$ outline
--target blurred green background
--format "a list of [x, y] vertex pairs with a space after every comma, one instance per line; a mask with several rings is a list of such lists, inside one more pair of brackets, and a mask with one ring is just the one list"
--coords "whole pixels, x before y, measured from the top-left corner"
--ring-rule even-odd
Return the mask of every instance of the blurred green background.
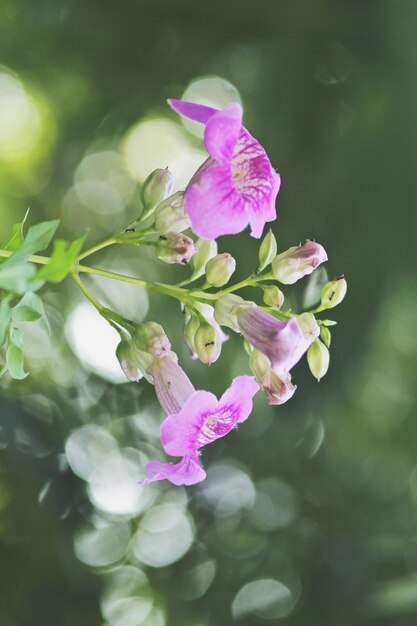
[[[266, 148], [283, 181], [274, 230], [281, 250], [310, 236], [326, 246], [329, 276], [346, 273], [349, 295], [336, 312], [329, 373], [318, 386], [302, 362], [293, 372], [298, 392], [286, 406], [271, 408], [259, 393], [254, 414], [240, 431], [203, 452], [208, 481], [188, 490], [159, 483], [144, 489], [137, 486], [145, 460], [158, 453], [158, 424], [162, 415], [148, 384], [123, 384], [113, 356], [115, 339], [69, 281], [44, 291], [53, 334], [34, 323], [24, 336], [30, 377], [21, 383], [0, 378], [0, 621], [3, 626], [245, 626], [280, 623], [293, 626], [415, 625], [417, 621], [417, 438], [415, 389], [417, 381], [416, 187], [417, 137], [417, 3], [410, 0], [236, 0], [201, 2], [186, 0], [0, 0], [0, 237], [4, 239], [30, 206], [30, 223], [60, 217], [60, 235], [72, 239], [89, 227], [91, 243], [136, 217], [141, 183], [152, 168], [170, 166], [180, 188], [204, 157], [201, 143], [166, 106], [165, 99], [192, 93], [221, 104], [240, 97], [245, 107], [245, 124]], [[90, 287], [104, 301], [136, 319], [155, 319], [163, 323], [196, 387], [222, 392], [234, 374], [248, 372], [246, 356], [237, 337], [225, 344], [222, 357], [211, 369], [190, 360], [181, 338], [182, 319], [176, 304], [134, 288], [97, 280]], [[180, 280], [188, 270], [162, 267], [148, 251], [113, 249], [96, 257], [93, 264], [152, 279]], [[259, 244], [246, 233], [220, 240], [220, 250], [235, 254], [241, 278], [253, 270]], [[297, 286], [292, 297], [302, 303], [303, 290]]]

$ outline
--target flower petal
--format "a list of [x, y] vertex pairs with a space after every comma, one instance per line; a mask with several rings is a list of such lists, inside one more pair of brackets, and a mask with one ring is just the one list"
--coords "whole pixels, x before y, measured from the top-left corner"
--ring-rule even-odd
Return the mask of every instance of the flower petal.
[[233, 407], [234, 414], [237, 418], [235, 423], [240, 423], [246, 420], [252, 412], [253, 404], [252, 400], [254, 395], [259, 391], [259, 386], [252, 376], [243, 375], [235, 378], [230, 386], [222, 396], [219, 402], [220, 410], [224, 407]]
[[177, 413], [195, 390], [190, 380], [181, 367], [168, 356], [157, 360], [152, 369], [156, 395], [166, 415]]
[[168, 103], [173, 110], [182, 116], [197, 122], [206, 123], [210, 117], [218, 111], [218, 109], [199, 104], [186, 101], [179, 100], [173, 99], [168, 99]]
[[145, 470], [146, 478], [140, 483], [147, 484], [152, 482], [166, 479], [175, 485], [191, 485], [200, 482], [206, 478], [206, 472], [200, 465], [197, 454], [187, 456], [184, 456], [179, 463], [162, 463], [156, 460], [152, 461], [145, 466]]
[[192, 229], [198, 236], [207, 239], [213, 239], [226, 234], [235, 234], [242, 231], [248, 225], [248, 219], [245, 209], [243, 200], [233, 187], [229, 166], [216, 165], [214, 159], [209, 159], [200, 169], [193, 178], [185, 193], [185, 200], [187, 212], [190, 218]]
[[160, 427], [161, 439], [162, 444], [167, 454], [174, 456], [183, 456], [195, 452], [200, 446], [199, 439], [200, 433], [208, 416], [216, 412], [218, 405], [217, 398], [211, 393], [203, 390], [194, 392], [185, 403], [180, 412], [176, 414], [170, 415], [164, 420]]
[[241, 132], [243, 112], [241, 106], [237, 103], [232, 103], [223, 110], [216, 113], [210, 117], [206, 124], [204, 136], [204, 143], [207, 150], [211, 156], [221, 163], [230, 163], [234, 149], [238, 141]]

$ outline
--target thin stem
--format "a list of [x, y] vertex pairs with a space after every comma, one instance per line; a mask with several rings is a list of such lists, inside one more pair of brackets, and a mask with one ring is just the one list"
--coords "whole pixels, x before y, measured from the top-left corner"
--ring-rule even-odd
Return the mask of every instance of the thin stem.
[[[48, 264], [50, 262], [51, 258], [37, 255], [32, 255], [28, 260], [31, 262], [44, 265]], [[14, 251], [11, 251], [0, 249], [0, 257], [7, 258], [11, 257], [14, 253]]]
[[78, 262], [87, 257], [98, 251], [115, 243], [118, 241], [114, 238], [110, 238], [88, 249], [80, 255], [78, 256], [77, 260]]

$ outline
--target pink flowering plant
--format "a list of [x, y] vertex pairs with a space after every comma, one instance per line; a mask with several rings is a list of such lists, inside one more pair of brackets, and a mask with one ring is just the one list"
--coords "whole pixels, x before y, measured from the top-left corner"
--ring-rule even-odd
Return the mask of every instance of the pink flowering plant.
[[[325, 249], [313, 239], [280, 252], [272, 230], [265, 231], [265, 225], [276, 219], [276, 199], [280, 186], [280, 179], [261, 144], [243, 126], [241, 105], [233, 103], [220, 110], [190, 102], [169, 99], [169, 105], [177, 114], [204, 125], [204, 144], [208, 157], [192, 176], [185, 189], [173, 191], [173, 178], [168, 168], [153, 171], [141, 187], [142, 212], [136, 220], [104, 241], [83, 251], [86, 235], [72, 242], [54, 239], [51, 256], [38, 255], [52, 243], [58, 224], [57, 219], [26, 228], [25, 221], [15, 225], [9, 239], [0, 250], [0, 343], [3, 374], [19, 380], [26, 377], [20, 324], [47, 318], [39, 290], [47, 283], [59, 283], [70, 276], [97, 310], [120, 335], [117, 358], [128, 381], [138, 382], [144, 379], [155, 388], [156, 396], [166, 416], [160, 426], [161, 447], [169, 458], [165, 461], [153, 460], [145, 468], [142, 485], [165, 479], [175, 485], [192, 485], [205, 479], [206, 473], [199, 458], [204, 447], [227, 435], [252, 414], [254, 396], [261, 389], [271, 405], [280, 405], [290, 400], [296, 390], [291, 371], [305, 355], [312, 374], [318, 381], [326, 374], [329, 363], [330, 329], [336, 322], [316, 316], [341, 303], [347, 290], [344, 276], [323, 283], [318, 303], [309, 311], [296, 312], [289, 307], [282, 289], [311, 274], [328, 259]], [[208, 390], [196, 390], [181, 365], [162, 326], [155, 321], [137, 323], [102, 305], [84, 284], [83, 274], [96, 275], [146, 288], [176, 299], [184, 314], [184, 338], [190, 350], [190, 357], [209, 365], [218, 359], [231, 330], [242, 337], [251, 373], [237, 376], [219, 399]], [[191, 266], [191, 273], [176, 285], [150, 281], [143, 277], [128, 276], [86, 265], [85, 259], [99, 250], [115, 244], [152, 246], [159, 262]], [[218, 253], [218, 237], [242, 232], [249, 225], [251, 237], [262, 238], [252, 275], [229, 286], [237, 261], [227, 252]], [[247, 287], [256, 288], [261, 297], [257, 302], [245, 299], [236, 293]]]

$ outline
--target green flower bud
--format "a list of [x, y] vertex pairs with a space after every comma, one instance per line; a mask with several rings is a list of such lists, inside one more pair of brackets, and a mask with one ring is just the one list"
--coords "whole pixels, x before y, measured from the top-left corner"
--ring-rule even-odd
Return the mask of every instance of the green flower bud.
[[168, 354], [171, 349], [171, 344], [162, 326], [154, 321], [150, 321], [143, 324], [138, 325], [133, 339], [136, 347], [142, 351], [150, 354], [155, 357], [160, 358]]
[[185, 208], [184, 197], [184, 192], [177, 192], [158, 204], [155, 210], [155, 229], [161, 233], [174, 232], [180, 233], [190, 227], [190, 222]]
[[327, 348], [329, 348], [331, 343], [331, 333], [329, 329], [325, 326], [321, 326], [320, 331], [320, 337]]
[[284, 302], [284, 295], [280, 289], [276, 285], [272, 285], [264, 288], [263, 293], [263, 299], [266, 305], [275, 307], [279, 309], [281, 308]]
[[116, 356], [119, 361], [121, 367], [127, 379], [132, 382], [137, 382], [144, 376], [139, 368], [135, 358], [135, 352], [134, 348], [131, 343], [126, 340], [122, 340], [117, 347], [116, 352]]
[[191, 266], [193, 270], [192, 277], [193, 280], [198, 278], [204, 274], [207, 262], [217, 254], [217, 244], [216, 240], [207, 240], [199, 238], [196, 242], [197, 251], [193, 257], [191, 262]]
[[188, 318], [185, 325], [184, 330], [184, 336], [185, 340], [191, 351], [194, 355], [196, 353], [195, 344], [195, 335], [200, 325], [200, 320], [198, 316], [192, 311], [188, 313]]
[[307, 359], [310, 370], [314, 377], [319, 381], [322, 379], [327, 372], [329, 366], [330, 356], [328, 348], [325, 346], [323, 342], [318, 339], [316, 339], [311, 345], [307, 353]]
[[252, 302], [247, 302], [242, 298], [234, 294], [226, 294], [216, 301], [214, 309], [214, 316], [217, 323], [223, 326], [226, 326], [239, 333], [240, 329], [237, 323], [237, 315], [241, 307], [248, 306], [257, 306]]
[[219, 332], [207, 322], [203, 321], [199, 327], [195, 334], [194, 341], [195, 351], [199, 359], [204, 363], [210, 365], [219, 358], [221, 350], [221, 340]]
[[316, 320], [313, 314], [308, 312], [304, 313], [296, 316], [299, 325], [303, 332], [306, 337], [310, 337], [312, 339], [318, 337], [320, 330]]
[[277, 253], [277, 245], [275, 237], [272, 231], [273, 230], [269, 230], [262, 242], [259, 251], [259, 271], [261, 271], [271, 263]]
[[322, 290], [321, 295], [321, 306], [326, 309], [334, 307], [341, 303], [344, 298], [346, 294], [347, 289], [347, 285], [346, 281], [343, 276], [333, 280], [325, 284]]
[[236, 261], [229, 253], [223, 253], [215, 256], [206, 263], [206, 281], [215, 287], [222, 287], [228, 282], [236, 267]]
[[141, 191], [141, 198], [143, 206], [143, 214], [149, 215], [156, 206], [170, 194], [173, 182], [173, 177], [168, 168], [163, 169], [156, 169], [149, 175], [143, 184]]
[[192, 239], [182, 234], [172, 232], [160, 236], [156, 245], [156, 253], [158, 258], [166, 263], [173, 264], [188, 264], [190, 260], [197, 250]]

